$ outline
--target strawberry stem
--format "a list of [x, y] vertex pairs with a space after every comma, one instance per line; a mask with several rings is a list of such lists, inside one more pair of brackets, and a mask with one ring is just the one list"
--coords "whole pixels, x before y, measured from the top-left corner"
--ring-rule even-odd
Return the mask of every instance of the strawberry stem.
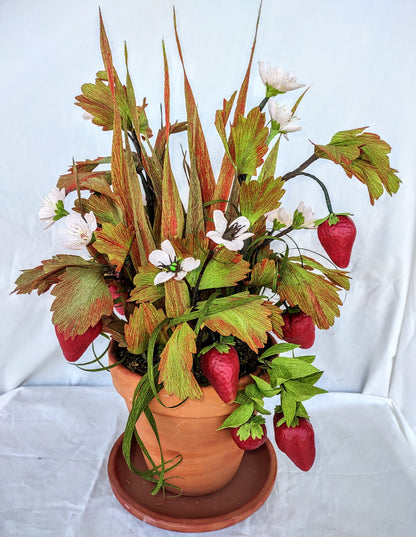
[[320, 186], [323, 191], [325, 198], [326, 203], [329, 213], [329, 214], [333, 214], [332, 204], [331, 203], [329, 194], [327, 189], [323, 182], [315, 176], [309, 173], [305, 172], [299, 172], [298, 175], [301, 175], [309, 177], [315, 180]]

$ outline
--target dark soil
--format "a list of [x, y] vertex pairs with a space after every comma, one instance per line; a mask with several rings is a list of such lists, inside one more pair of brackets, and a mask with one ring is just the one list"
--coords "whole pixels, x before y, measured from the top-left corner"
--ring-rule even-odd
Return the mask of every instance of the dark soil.
[[[235, 348], [240, 358], [240, 377], [250, 374], [256, 371], [259, 367], [258, 356], [248, 345], [235, 337]], [[124, 348], [119, 347], [117, 351], [117, 356], [119, 360], [123, 360], [123, 365], [133, 372], [143, 375], [147, 372], [147, 358], [145, 354], [139, 355], [132, 354]], [[194, 362], [193, 372], [198, 383], [202, 386], [206, 386], [210, 383], [203, 374], [200, 368], [200, 363], [197, 357]], [[160, 359], [159, 356], [155, 356], [153, 361], [156, 367]]]

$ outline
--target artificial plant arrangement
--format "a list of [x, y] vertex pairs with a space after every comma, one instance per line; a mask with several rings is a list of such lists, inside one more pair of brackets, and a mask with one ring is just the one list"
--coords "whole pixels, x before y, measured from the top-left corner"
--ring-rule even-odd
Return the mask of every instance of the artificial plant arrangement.
[[[297, 354], [313, 345], [316, 329], [328, 330], [340, 314], [340, 293], [349, 289], [348, 267], [356, 230], [350, 214], [335, 212], [323, 181], [305, 170], [318, 159], [329, 159], [367, 186], [371, 204], [385, 192], [391, 195], [398, 190], [400, 181], [389, 162], [390, 145], [363, 128], [337, 132], [327, 144], [312, 144], [310, 158], [283, 176], [276, 176], [277, 153], [282, 140], [301, 128], [295, 114], [307, 90], [300, 94], [290, 109], [279, 103], [279, 95], [303, 88], [293, 73], [259, 62], [259, 69], [266, 95], [246, 111], [249, 80], [256, 38], [241, 87], [229, 97], [215, 114], [215, 125], [225, 149], [218, 177], [214, 175], [196, 104], [187, 75], [175, 21], [176, 40], [184, 76], [186, 121], [170, 122], [170, 79], [164, 44], [164, 124], [154, 136], [146, 118], [146, 99], [138, 105], [129, 72], [127, 50], [125, 54], [127, 73], [125, 85], [116, 73], [102, 19], [100, 42], [105, 70], [98, 72], [95, 82], [83, 85], [76, 103], [99, 128], [113, 131], [111, 156], [74, 163], [44, 200], [38, 217], [49, 227], [61, 218], [65, 223], [64, 246], [88, 255], [59, 254], [18, 276], [15, 293], [52, 292], [52, 320], [64, 357], [75, 363], [101, 333], [117, 342], [117, 365], [140, 368], [141, 377], [125, 432], [123, 451], [130, 467], [129, 453], [133, 436], [140, 437], [133, 425], [144, 412], [158, 433], [148, 403], [158, 398], [162, 388], [182, 401], [202, 398], [201, 387], [209, 383], [232, 409], [222, 425], [242, 450], [255, 449], [266, 441], [264, 398], [278, 397], [273, 421], [276, 444], [302, 471], [310, 470], [315, 458], [314, 432], [303, 402], [324, 391], [315, 385], [323, 373], [312, 365], [315, 356]], [[317, 220], [302, 201], [292, 215], [281, 206], [286, 184], [302, 174], [319, 183], [328, 206], [328, 214]], [[170, 137], [186, 131], [189, 151], [183, 153], [183, 172], [189, 189], [180, 193], [170, 163]], [[290, 249], [288, 240], [294, 230], [316, 233], [331, 262], [317, 261], [298, 244]], [[142, 475], [155, 483], [154, 493], [166, 484], [166, 466], [162, 463]], [[239, 391], [237, 387], [239, 376], [252, 374], [252, 382]], [[70, 212], [65, 207], [70, 193], [74, 193], [74, 206]], [[101, 361], [102, 355], [80, 367]]]

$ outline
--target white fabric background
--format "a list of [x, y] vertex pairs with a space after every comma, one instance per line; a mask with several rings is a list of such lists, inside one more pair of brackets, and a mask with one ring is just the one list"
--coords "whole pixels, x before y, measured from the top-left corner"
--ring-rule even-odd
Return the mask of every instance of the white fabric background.
[[[248, 98], [248, 108], [260, 102], [264, 91], [256, 66], [259, 59], [293, 70], [311, 88], [298, 110], [303, 130], [282, 141], [277, 171], [283, 175], [305, 160], [313, 150], [308, 140], [326, 144], [337, 130], [367, 126], [392, 145], [391, 160], [404, 184], [393, 198], [385, 195], [371, 208], [365, 187], [329, 162], [316, 162], [309, 170], [327, 181], [336, 212], [353, 212], [358, 233], [350, 266], [352, 286], [333, 328], [318, 333], [313, 350], [317, 366], [326, 371], [319, 384], [330, 391], [351, 392], [380, 396], [400, 410], [412, 428], [416, 430], [416, 402], [414, 393], [416, 304], [415, 297], [415, 207], [416, 195], [414, 143], [416, 69], [414, 59], [416, 40], [416, 2], [411, 0], [283, 1], [264, 0]], [[90, 0], [54, 1], [0, 0], [0, 145], [1, 149], [0, 172], [2, 266], [0, 276], [3, 310], [1, 327], [0, 394], [24, 385], [110, 385], [109, 373], [87, 374], [63, 360], [50, 319], [50, 295], [9, 296], [20, 270], [33, 267], [54, 254], [67, 252], [57, 243], [57, 225], [45, 232], [37, 218], [40, 202], [73, 161], [110, 155], [112, 136], [82, 119], [82, 110], [72, 104], [83, 83], [93, 82], [102, 65], [99, 47], [98, 2]], [[176, 0], [175, 5], [188, 75], [197, 101], [216, 174], [222, 161], [222, 146], [213, 124], [215, 112], [241, 83], [247, 65], [259, 3], [248, 0], [209, 1]], [[183, 120], [185, 116], [182, 74], [174, 40], [171, 0], [100, 0], [100, 4], [119, 76], [124, 77], [123, 41], [128, 41], [130, 68], [138, 101], [147, 97], [149, 121], [155, 132], [160, 124], [160, 104], [163, 99], [163, 71], [161, 39], [165, 39], [171, 75], [171, 118]], [[325, 216], [325, 202], [318, 186], [306, 177], [289, 181], [284, 205], [292, 212], [300, 200], [313, 207], [316, 217]], [[172, 148], [178, 181], [182, 184], [180, 143], [186, 147], [186, 137], [176, 137]], [[297, 238], [307, 247], [323, 253], [314, 232], [302, 232]], [[298, 93], [282, 98], [291, 104]]]

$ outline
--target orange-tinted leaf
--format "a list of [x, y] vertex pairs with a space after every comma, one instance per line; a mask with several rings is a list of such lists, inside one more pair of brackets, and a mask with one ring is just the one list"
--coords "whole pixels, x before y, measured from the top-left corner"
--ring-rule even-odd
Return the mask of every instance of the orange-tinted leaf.
[[252, 225], [260, 218], [264, 218], [264, 215], [280, 206], [280, 200], [285, 192], [283, 188], [284, 183], [280, 178], [276, 179], [270, 177], [260, 182], [255, 180], [242, 182], [240, 189], [240, 208], [241, 214], [247, 217]]
[[177, 45], [184, 73], [185, 95], [188, 125], [188, 140], [190, 154], [194, 153], [197, 172], [201, 187], [201, 192], [203, 203], [213, 200], [215, 185], [215, 180], [205, 139], [192, 90], [186, 72], [183, 57], [178, 34], [177, 28], [175, 10], [174, 12], [174, 26]]
[[251, 275], [250, 282], [250, 286], [261, 287], [266, 287], [275, 291], [275, 287], [277, 282], [277, 277], [276, 273], [277, 269], [276, 264], [274, 260], [265, 258], [261, 261], [255, 264], [252, 270]]
[[179, 281], [175, 279], [171, 279], [164, 283], [165, 291], [165, 305], [166, 315], [171, 318], [179, 316], [185, 313], [190, 306], [190, 300], [188, 288], [184, 280]]
[[94, 242], [94, 246], [99, 252], [108, 256], [110, 263], [114, 265], [116, 271], [121, 272], [123, 266], [126, 258], [129, 253], [134, 235], [134, 232], [128, 229], [121, 223], [115, 226], [112, 224], [104, 223], [101, 230], [95, 232], [96, 241]]
[[124, 327], [125, 338], [127, 345], [128, 351], [134, 354], [140, 354], [146, 351], [148, 344], [149, 336], [146, 330], [143, 308], [140, 306], [134, 308], [133, 314], [129, 317], [128, 324]]
[[191, 329], [187, 323], [182, 323], [176, 327], [173, 333], [162, 352], [159, 366], [160, 376], [160, 380], [169, 394], [174, 394], [181, 399], [191, 398], [192, 399], [200, 399], [203, 393], [191, 371], [193, 363], [193, 356], [196, 351], [196, 346], [195, 342], [196, 336], [195, 332]]
[[[231, 191], [235, 176], [235, 172], [234, 167], [226, 153], [223, 160], [218, 180], [215, 189], [213, 199], [228, 199]], [[256, 42], [261, 9], [261, 4], [260, 4], [253, 43], [250, 56], [248, 67], [239, 92], [235, 111], [233, 125], [239, 116], [244, 115], [246, 101], [249, 81], [251, 68]], [[226, 205], [225, 201], [211, 207], [211, 215], [214, 209], [225, 211]], [[230, 153], [233, 154], [233, 153], [230, 147]], [[229, 141], [229, 147], [231, 145]]]
[[234, 286], [240, 281], [244, 279], [250, 270], [250, 266], [249, 262], [245, 261], [242, 256], [236, 252], [229, 251], [225, 247], [215, 251], [213, 258], [209, 261], [204, 271], [201, 279], [199, 288], [200, 290]]
[[[210, 330], [215, 331], [225, 336], [232, 335], [246, 342], [253, 351], [258, 352], [258, 349], [263, 347], [267, 340], [267, 332], [273, 328], [270, 319], [270, 311], [263, 306], [263, 298], [256, 296], [250, 297], [248, 293], [240, 293], [226, 297], [222, 297], [214, 300], [212, 304], [212, 310], [218, 305], [218, 311], [209, 314], [205, 317], [201, 326], [207, 326]], [[246, 298], [253, 298], [248, 303]], [[202, 303], [199, 307], [204, 307]]]
[[238, 116], [234, 124], [231, 128], [232, 148], [237, 175], [257, 175], [257, 169], [263, 162], [263, 157], [269, 149], [266, 143], [269, 131], [265, 126], [265, 116], [260, 110], [258, 106], [251, 110], [246, 118], [242, 115]]
[[338, 289], [333, 283], [322, 275], [312, 272], [290, 259], [282, 262], [279, 268], [279, 273], [278, 292], [281, 300], [286, 300], [290, 306], [294, 306], [298, 305], [303, 312], [311, 317], [316, 325], [321, 329], [327, 329], [332, 326], [335, 320], [340, 314], [339, 307], [342, 303], [337, 293]]
[[161, 271], [159, 269], [150, 264], [145, 267], [139, 267], [138, 272], [135, 276], [133, 282], [135, 284], [135, 288], [130, 292], [130, 301], [143, 302], [153, 302], [164, 297], [165, 293], [164, 285], [154, 285], [155, 276]]
[[68, 267], [60, 276], [60, 280], [50, 293], [55, 297], [51, 309], [53, 313], [52, 322], [63, 335], [65, 339], [72, 338], [85, 332], [91, 326], [95, 326], [103, 315], [111, 315], [113, 311], [113, 301], [109, 290], [103, 276], [106, 267], [99, 265], [95, 268], [92, 264], [88, 266], [80, 266]]
[[166, 239], [173, 239], [176, 237], [182, 237], [185, 221], [184, 212], [178, 189], [172, 171], [170, 163], [168, 146], [169, 140], [169, 123], [170, 125], [169, 114], [170, 107], [169, 100], [170, 96], [169, 77], [169, 73], [165, 49], [163, 45], [165, 81], [164, 88], [165, 110], [166, 140], [167, 144], [165, 153], [163, 171], [162, 194], [162, 208], [161, 237], [162, 241]]

